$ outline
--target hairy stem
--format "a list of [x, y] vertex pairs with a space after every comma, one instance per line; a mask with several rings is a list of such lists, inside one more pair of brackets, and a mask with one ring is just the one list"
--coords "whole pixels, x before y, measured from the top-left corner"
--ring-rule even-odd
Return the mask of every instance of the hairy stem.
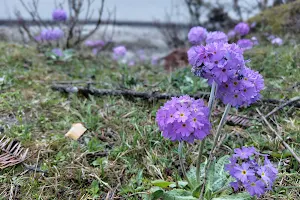
[[[200, 142], [199, 147], [199, 151], [197, 160], [196, 165], [196, 179], [199, 184], [200, 182], [200, 168], [201, 160], [203, 152], [203, 151], [205, 144], [205, 138]], [[209, 109], [209, 119], [210, 119], [212, 111], [213, 104], [215, 99], [216, 90], [216, 86], [217, 86], [215, 81], [213, 81], [210, 94], [208, 105]]]
[[187, 181], [190, 187], [191, 186], [192, 186], [190, 181], [188, 177], [187, 176], [185, 168], [183, 162], [183, 155], [182, 151], [183, 143], [184, 142], [180, 141], [178, 147], [179, 160], [181, 169], [182, 169], [182, 172]]
[[207, 174], [209, 167], [210, 169], [211, 162], [213, 158], [213, 155], [215, 151], [215, 149], [217, 145], [219, 137], [221, 133], [221, 130], [223, 126], [226, 121], [226, 118], [229, 111], [231, 107], [231, 105], [229, 104], [227, 104], [225, 110], [223, 114], [220, 122], [217, 129], [213, 144], [213, 146], [210, 152], [208, 162], [205, 168], [205, 175], [204, 180], [200, 194], [199, 200], [202, 200], [203, 198], [205, 186], [207, 179]]

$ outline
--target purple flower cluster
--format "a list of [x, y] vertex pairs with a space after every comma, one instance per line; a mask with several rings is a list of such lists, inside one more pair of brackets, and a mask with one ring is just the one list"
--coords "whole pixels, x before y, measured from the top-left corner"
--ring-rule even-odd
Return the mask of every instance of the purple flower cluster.
[[237, 45], [244, 51], [247, 50], [252, 49], [253, 45], [253, 44], [252, 40], [248, 39], [241, 39], [237, 41]]
[[266, 155], [258, 153], [254, 147], [241, 147], [243, 148], [238, 148], [234, 150], [234, 154], [230, 159], [230, 164], [225, 165], [225, 169], [229, 172], [230, 175], [236, 179], [236, 181], [230, 183], [234, 190], [242, 189], [244, 188], [248, 191], [250, 195], [259, 197], [267, 191], [272, 189], [273, 184], [276, 178], [278, 172], [276, 168], [272, 164]]
[[202, 43], [206, 39], [207, 35], [207, 30], [205, 28], [199, 26], [191, 28], [188, 34], [188, 39], [190, 43], [194, 45], [198, 45]]
[[237, 33], [242, 36], [243, 36], [248, 34], [250, 30], [250, 28], [248, 24], [244, 22], [241, 22], [237, 24], [234, 29], [236, 33]]
[[203, 100], [200, 99], [196, 100], [186, 95], [178, 98], [173, 96], [172, 99], [165, 103], [157, 112], [156, 117], [156, 121], [164, 137], [169, 139], [173, 141], [186, 141], [192, 143], [196, 139], [201, 140], [205, 138], [210, 132], [211, 126], [208, 118], [209, 114], [209, 109], [204, 104]]
[[55, 28], [53, 29], [46, 29], [42, 30], [42, 32], [40, 34], [40, 36], [36, 37], [43, 41], [55, 41], [60, 39], [64, 36], [64, 32], [60, 29], [59, 28]]
[[216, 31], [212, 32], [209, 32], [207, 35], [206, 42], [207, 44], [216, 42], [219, 43], [226, 43], [228, 42], [228, 38], [226, 34], [220, 31]]
[[101, 40], [94, 40], [96, 41], [91, 40], [87, 40], [85, 43], [85, 44], [87, 47], [96, 48], [103, 47], [105, 44], [105, 42]]
[[277, 37], [275, 37], [275, 38], [271, 40], [271, 43], [276, 45], [281, 46], [283, 44], [283, 40], [281, 38]]
[[67, 15], [65, 11], [66, 10], [61, 9], [57, 9], [53, 11], [52, 14], [52, 19], [55, 21], [62, 22], [67, 20]]
[[93, 41], [92, 40], [88, 40], [85, 42], [85, 46], [93, 48], [92, 49], [92, 53], [95, 55], [99, 54], [98, 53], [102, 48], [105, 44], [105, 42], [101, 40], [97, 40]]
[[188, 50], [188, 60], [192, 67], [192, 72], [197, 76], [206, 78], [210, 84], [214, 81], [218, 84], [218, 90], [217, 97], [221, 99], [226, 104], [228, 103], [235, 107], [246, 106], [256, 101], [260, 98], [260, 92], [264, 87], [264, 81], [262, 76], [258, 73], [246, 67], [242, 49], [235, 44], [221, 43], [212, 43], [205, 46], [194, 46]]
[[236, 73], [241, 70], [244, 65], [244, 60], [243, 56], [242, 51], [236, 44], [220, 43], [211, 43], [204, 46], [195, 46], [191, 48], [188, 52], [188, 57], [189, 63], [193, 66], [192, 70], [196, 76], [201, 76], [207, 79], [211, 83], [214, 81], [219, 84], [226, 82], [232, 78], [233, 78]]
[[260, 91], [264, 89], [264, 80], [261, 74], [260, 74], [256, 71], [254, 71], [249, 68], [245, 66], [242, 70], [237, 72], [231, 80], [225, 83], [219, 84], [218, 87], [217, 97], [222, 100], [223, 104], [230, 104], [233, 106], [238, 107], [243, 106], [247, 106], [255, 102], [261, 98]]
[[58, 57], [62, 57], [64, 55], [62, 49], [58, 48], [54, 48], [53, 50], [52, 48], [52, 53]]
[[114, 48], [113, 49], [113, 59], [116, 60], [122, 59], [126, 54], [127, 50], [126, 50], [125, 46], [119, 46]]
[[236, 32], [234, 30], [230, 30], [227, 34], [227, 35], [229, 39], [233, 39], [236, 35]]

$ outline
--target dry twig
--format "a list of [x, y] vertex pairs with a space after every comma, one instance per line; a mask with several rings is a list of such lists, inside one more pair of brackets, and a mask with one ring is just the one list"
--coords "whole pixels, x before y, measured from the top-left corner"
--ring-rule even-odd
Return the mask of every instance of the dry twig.
[[291, 153], [298, 162], [300, 163], [300, 158], [293, 150], [284, 140], [281, 136], [281, 135], [277, 133], [277, 132], [267, 120], [265, 116], [261, 113], [259, 109], [256, 108], [256, 110], [263, 120], [267, 125], [272, 132], [276, 135], [283, 144]]
[[0, 169], [4, 169], [4, 168], [18, 164], [24, 161], [26, 158], [28, 151], [28, 149], [26, 149], [22, 148], [20, 143], [5, 136], [3, 136], [0, 141], [0, 148], [1, 152], [0, 157]]

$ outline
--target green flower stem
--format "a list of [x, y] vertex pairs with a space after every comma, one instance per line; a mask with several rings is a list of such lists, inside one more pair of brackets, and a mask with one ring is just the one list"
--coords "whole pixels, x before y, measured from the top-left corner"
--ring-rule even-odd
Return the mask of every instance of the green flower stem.
[[183, 174], [187, 181], [189, 185], [190, 186], [192, 187], [191, 183], [187, 175], [183, 162], [183, 155], [182, 151], [183, 143], [184, 142], [180, 141], [178, 147], [179, 160], [180, 164]]
[[[199, 151], [197, 160], [196, 165], [196, 179], [199, 184], [200, 182], [200, 168], [201, 160], [203, 152], [203, 151], [205, 144], [205, 138], [200, 142], [199, 147]], [[208, 105], [209, 109], [209, 121], [210, 119], [214, 102], [215, 98], [216, 91], [217, 87], [216, 87], [217, 85], [215, 81], [213, 81], [210, 94]]]
[[212, 161], [214, 152], [218, 142], [218, 139], [221, 133], [221, 130], [223, 126], [226, 121], [226, 118], [229, 111], [231, 107], [231, 105], [229, 104], [227, 104], [225, 110], [223, 114], [220, 122], [217, 129], [213, 144], [213, 146], [210, 152], [208, 162], [205, 168], [205, 175], [204, 180], [200, 194], [199, 200], [201, 200], [203, 199], [203, 195], [206, 182], [207, 178], [208, 170], [210, 168], [211, 162]]

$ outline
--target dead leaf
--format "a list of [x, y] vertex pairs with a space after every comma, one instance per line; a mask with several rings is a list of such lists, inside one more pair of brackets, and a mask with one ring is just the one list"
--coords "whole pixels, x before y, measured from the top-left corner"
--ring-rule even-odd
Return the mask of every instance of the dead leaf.
[[82, 123], [74, 123], [76, 124], [72, 124], [72, 126], [70, 130], [65, 134], [65, 136], [75, 140], [77, 140], [84, 134], [87, 129], [84, 127]]

